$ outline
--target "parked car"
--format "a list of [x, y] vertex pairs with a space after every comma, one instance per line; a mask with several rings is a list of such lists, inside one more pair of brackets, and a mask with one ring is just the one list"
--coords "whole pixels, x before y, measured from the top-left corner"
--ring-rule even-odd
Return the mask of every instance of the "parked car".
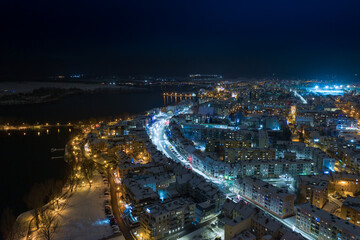
[[110, 222], [110, 225], [116, 225], [117, 223], [115, 218], [109, 218]]
[[113, 224], [110, 226], [114, 229], [115, 228], [119, 229], [119, 226], [117, 224]]

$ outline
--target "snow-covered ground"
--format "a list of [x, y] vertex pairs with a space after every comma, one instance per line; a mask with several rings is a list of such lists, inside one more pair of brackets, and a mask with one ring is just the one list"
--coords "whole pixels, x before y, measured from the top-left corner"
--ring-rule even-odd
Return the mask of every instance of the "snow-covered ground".
[[26, 240], [27, 234], [29, 228], [29, 224], [31, 220], [33, 217], [32, 211], [28, 211], [19, 215], [16, 221], [19, 223], [19, 229], [17, 229], [18, 238], [16, 239], [22, 240]]
[[99, 173], [96, 173], [93, 179], [94, 183], [90, 189], [88, 185], [84, 187], [79, 187], [67, 201], [67, 206], [59, 213], [58, 219], [60, 223], [54, 238], [56, 240], [74, 240], [78, 239], [85, 240], [89, 239], [94, 240], [111, 236], [113, 233], [110, 225], [106, 219], [104, 211], [104, 199], [105, 201], [104, 192], [105, 186]]
[[224, 230], [221, 229], [217, 227], [214, 227], [207, 225], [191, 233], [180, 238], [179, 240], [196, 240], [194, 239], [203, 240], [212, 240], [218, 237], [221, 237], [221, 239], [224, 239]]

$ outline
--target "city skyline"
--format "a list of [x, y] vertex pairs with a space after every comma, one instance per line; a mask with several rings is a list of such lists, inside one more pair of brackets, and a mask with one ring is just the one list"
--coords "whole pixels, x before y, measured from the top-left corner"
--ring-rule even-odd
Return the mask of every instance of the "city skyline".
[[48, 1], [3, 0], [0, 5], [0, 159], [2, 164], [0, 178], [2, 192], [0, 200], [0, 240], [61, 240], [65, 239], [167, 240], [211, 239], [218, 240], [360, 240], [360, 0], [294, 1], [168, 0]]

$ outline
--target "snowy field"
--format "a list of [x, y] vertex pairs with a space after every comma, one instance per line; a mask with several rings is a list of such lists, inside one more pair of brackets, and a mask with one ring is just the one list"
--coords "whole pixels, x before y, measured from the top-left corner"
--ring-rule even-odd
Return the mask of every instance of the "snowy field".
[[61, 212], [58, 217], [60, 223], [55, 235], [54, 240], [85, 240], [89, 239], [94, 240], [99, 239], [113, 235], [110, 225], [106, 219], [104, 211], [104, 199], [105, 201], [104, 192], [105, 186], [102, 180], [101, 175], [97, 173], [93, 178], [94, 183], [90, 190], [89, 186], [77, 188], [76, 192], [68, 199], [67, 205]]

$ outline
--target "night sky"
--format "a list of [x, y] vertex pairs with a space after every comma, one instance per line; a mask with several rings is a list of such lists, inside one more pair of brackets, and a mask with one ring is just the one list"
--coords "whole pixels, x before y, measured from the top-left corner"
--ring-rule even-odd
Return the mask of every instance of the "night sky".
[[360, 72], [360, 1], [356, 0], [343, 1], [321, 0], [302, 1], [280, 0], [271, 1], [181, 0], [148, 0], [140, 1], [136, 0], [70, 1], [59, 1], [1, 0], [0, 5], [0, 77], [19, 76], [24, 80], [28, 77], [78, 73], [131, 75], [138, 74], [173, 75], [186, 75], [192, 73], [216, 73], [231, 77], [242, 76], [260, 76], [275, 73], [280, 76], [304, 77], [329, 75], [350, 76]]

